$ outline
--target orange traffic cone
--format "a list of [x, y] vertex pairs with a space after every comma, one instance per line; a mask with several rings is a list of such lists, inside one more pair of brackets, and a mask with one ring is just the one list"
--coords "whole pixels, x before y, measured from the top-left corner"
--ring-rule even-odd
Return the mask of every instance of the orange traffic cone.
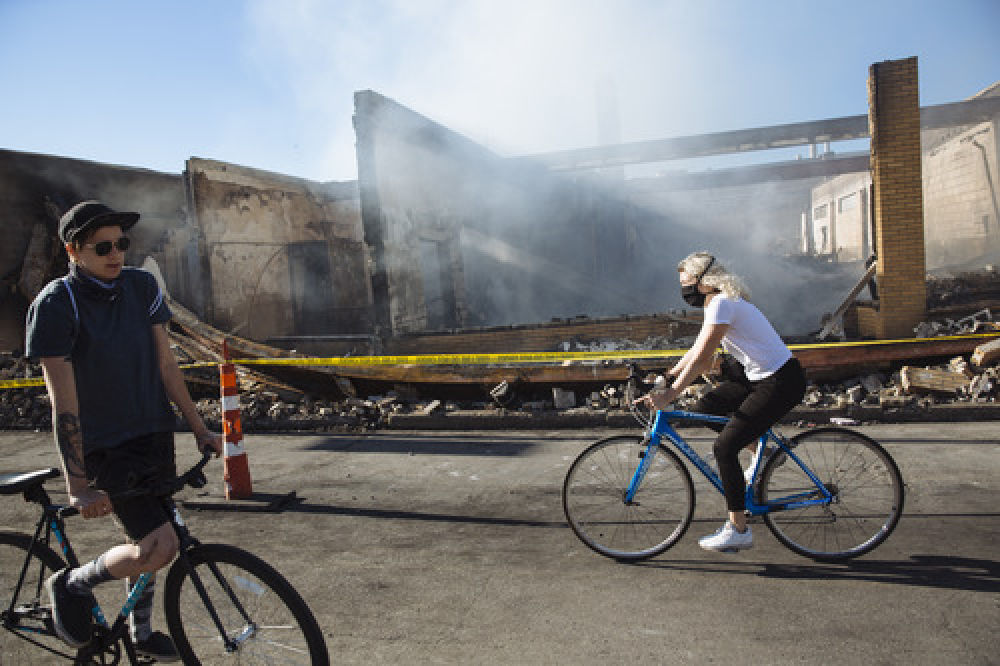
[[242, 432], [237, 379], [234, 365], [229, 362], [230, 356], [227, 342], [223, 341], [223, 354], [224, 362], [220, 366], [221, 399], [223, 414], [224, 454], [224, 478], [226, 499], [246, 499], [252, 495], [252, 485], [246, 452], [241, 444]]

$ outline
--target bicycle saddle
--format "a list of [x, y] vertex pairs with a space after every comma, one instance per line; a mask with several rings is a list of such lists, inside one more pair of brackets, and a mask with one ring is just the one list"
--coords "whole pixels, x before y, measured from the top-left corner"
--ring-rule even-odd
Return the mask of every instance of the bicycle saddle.
[[0, 495], [7, 495], [21, 493], [27, 490], [40, 485], [47, 480], [60, 476], [61, 472], [56, 467], [19, 474], [8, 474], [0, 475]]

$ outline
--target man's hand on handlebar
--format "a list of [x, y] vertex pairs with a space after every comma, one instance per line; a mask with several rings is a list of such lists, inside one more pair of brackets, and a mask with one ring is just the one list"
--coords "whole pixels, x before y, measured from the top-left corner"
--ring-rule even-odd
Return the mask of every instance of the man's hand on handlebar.
[[95, 518], [109, 515], [113, 510], [110, 498], [104, 491], [86, 487], [69, 494], [69, 505], [79, 510], [80, 515], [87, 519]]
[[197, 449], [203, 453], [211, 451], [218, 457], [223, 451], [223, 441], [221, 435], [206, 430], [195, 435]]

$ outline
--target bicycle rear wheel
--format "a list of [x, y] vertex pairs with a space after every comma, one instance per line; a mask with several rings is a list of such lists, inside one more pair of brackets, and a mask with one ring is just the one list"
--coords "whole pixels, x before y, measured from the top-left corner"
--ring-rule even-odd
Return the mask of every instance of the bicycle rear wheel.
[[[886, 540], [897, 525], [903, 510], [904, 487], [901, 475], [894, 461], [881, 445], [861, 433], [841, 428], [829, 427], [801, 433], [790, 440], [794, 452], [833, 495], [831, 503], [764, 514], [763, 521], [781, 543], [798, 554], [820, 561], [845, 560], [868, 553]], [[794, 497], [817, 499], [823, 494], [800, 467], [780, 451], [766, 461], [758, 484], [757, 497], [760, 503]]]
[[[270, 565], [250, 553], [228, 545], [206, 544], [194, 547], [186, 553], [191, 570], [179, 559], [170, 569], [165, 586], [164, 605], [168, 628], [185, 664], [297, 664], [325, 666], [330, 662], [322, 632], [311, 611], [296, 590]], [[225, 640], [216, 625], [192, 578], [192, 569], [205, 588], [209, 605], [217, 615], [225, 631]]]
[[48, 577], [66, 566], [64, 560], [53, 550], [43, 544], [35, 544], [21, 587], [14, 602], [15, 610], [9, 618], [7, 613], [32, 539], [31, 535], [10, 531], [0, 531], [0, 612], [3, 625], [0, 629], [0, 664], [34, 664], [51, 663], [45, 661], [45, 650], [49, 650], [50, 659], [55, 660], [57, 654], [67, 659], [69, 648], [46, 627], [49, 616], [47, 600], [43, 598], [42, 585]]
[[695, 503], [694, 487], [687, 469], [673, 452], [661, 445], [651, 448], [652, 460], [633, 502], [625, 503], [625, 495], [646, 447], [645, 440], [636, 436], [619, 436], [601, 440], [583, 451], [571, 465], [565, 478], [562, 495], [564, 512], [571, 529], [587, 546], [602, 555], [620, 560], [640, 560], [658, 555], [672, 546], [683, 536], [692, 519]]

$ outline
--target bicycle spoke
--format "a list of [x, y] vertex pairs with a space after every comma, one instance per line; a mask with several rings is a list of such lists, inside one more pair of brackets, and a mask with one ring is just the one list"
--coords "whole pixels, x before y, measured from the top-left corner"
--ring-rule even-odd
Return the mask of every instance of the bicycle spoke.
[[168, 624], [181, 652], [206, 664], [238, 663], [243, 664], [308, 664], [327, 663], [322, 635], [305, 603], [280, 575], [263, 562], [248, 553], [232, 547], [214, 545], [196, 547], [188, 556], [205, 588], [209, 603], [223, 626], [225, 634], [221, 636], [185, 565], [179, 564], [169, 571], [165, 601]]
[[[839, 428], [827, 428], [803, 433], [792, 440], [796, 454], [833, 496], [829, 504], [816, 505], [801, 509], [773, 512], [764, 516], [765, 523], [782, 543], [801, 554], [821, 560], [845, 559], [868, 552], [887, 538], [901, 516], [903, 496], [902, 480], [891, 458], [878, 444], [859, 433]], [[788, 458], [769, 460], [765, 465], [758, 494], [761, 501], [781, 502], [816, 487], [798, 464]], [[819, 499], [821, 494], [817, 488], [812, 497]]]
[[570, 468], [563, 489], [563, 503], [567, 518], [575, 533], [590, 547], [601, 554], [622, 559], [639, 559], [657, 554], [675, 543], [689, 524], [693, 505], [693, 490], [689, 476], [676, 456], [659, 447], [652, 449], [647, 471], [631, 502], [626, 504], [625, 497], [637, 468], [644, 461], [640, 454], [646, 446], [639, 437], [614, 437], [597, 443], [580, 455]]

